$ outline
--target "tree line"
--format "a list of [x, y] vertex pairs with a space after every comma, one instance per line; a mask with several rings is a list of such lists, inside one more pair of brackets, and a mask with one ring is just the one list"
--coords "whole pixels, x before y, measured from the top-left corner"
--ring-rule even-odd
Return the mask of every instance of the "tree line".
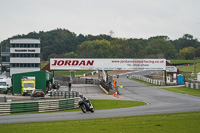
[[51, 58], [156, 58], [177, 59], [192, 59], [200, 57], [200, 42], [190, 34], [185, 34], [181, 37], [175, 40], [170, 40], [169, 36], [157, 36], [146, 39], [138, 38], [140, 39], [132, 38], [115, 38], [108, 35], [96, 35], [98, 36], [90, 35], [84, 35], [80, 34], [78, 35], [65, 29], [55, 29], [47, 32], [41, 31], [39, 33], [31, 32], [25, 35], [17, 35], [7, 39], [0, 43], [3, 52], [6, 46], [9, 47], [10, 43], [9, 42], [10, 39], [19, 38], [29, 38], [40, 39], [41, 43], [41, 59], [47, 61]]

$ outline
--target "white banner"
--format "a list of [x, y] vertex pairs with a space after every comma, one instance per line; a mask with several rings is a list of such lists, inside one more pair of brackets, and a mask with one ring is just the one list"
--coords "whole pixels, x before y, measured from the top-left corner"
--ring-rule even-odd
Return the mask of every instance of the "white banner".
[[94, 58], [88, 59], [84, 59], [78, 58], [80, 59], [75, 59], [69, 58], [71, 59], [63, 58], [51, 58], [50, 61], [50, 70], [166, 70], [166, 59], [100, 59]]
[[177, 68], [174, 66], [166, 66], [166, 72], [177, 72]]

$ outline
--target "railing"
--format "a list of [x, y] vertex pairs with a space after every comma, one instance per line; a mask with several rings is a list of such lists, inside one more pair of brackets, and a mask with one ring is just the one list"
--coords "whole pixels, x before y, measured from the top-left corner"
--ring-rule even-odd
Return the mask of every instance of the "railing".
[[51, 91], [53, 92], [49, 92], [49, 96], [52, 98], [70, 98], [79, 97], [79, 92], [73, 91]]
[[112, 89], [111, 85], [108, 84], [108, 83], [101, 81], [100, 80], [100, 84], [107, 92], [111, 92], [109, 91]]

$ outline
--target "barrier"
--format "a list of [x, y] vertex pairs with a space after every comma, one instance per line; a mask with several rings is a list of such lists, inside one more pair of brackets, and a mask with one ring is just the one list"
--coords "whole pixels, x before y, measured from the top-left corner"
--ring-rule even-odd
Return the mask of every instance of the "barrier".
[[11, 110], [10, 105], [10, 103], [0, 103], [0, 115], [5, 115], [10, 114]]
[[72, 98], [65, 99], [51, 100], [37, 101], [31, 102], [33, 101], [25, 102], [16, 102], [4, 103], [0, 103], [0, 115], [5, 115], [15, 113], [19, 113], [36, 112], [53, 112], [63, 110], [67, 110], [76, 108], [80, 107], [78, 105], [79, 97], [76, 97]]
[[141, 80], [145, 82], [146, 82], [157, 85], [162, 86], [166, 86], [165, 81], [157, 80], [145, 77], [137, 75], [131, 75], [130, 79], [131, 78], [135, 78], [133, 79]]
[[200, 89], [200, 83], [195, 83], [185, 82], [185, 87], [195, 89]]

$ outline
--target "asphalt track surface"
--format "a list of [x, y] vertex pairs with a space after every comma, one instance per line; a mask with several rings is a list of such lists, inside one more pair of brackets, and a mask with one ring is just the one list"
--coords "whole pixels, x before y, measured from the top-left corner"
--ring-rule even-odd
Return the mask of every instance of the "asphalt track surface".
[[[147, 105], [134, 107], [115, 109], [97, 110], [93, 113], [88, 112], [84, 114], [80, 111], [76, 112], [68, 112], [48, 113], [34, 114], [16, 115], [0, 116], [0, 123], [16, 123], [29, 122], [50, 121], [71, 120], [84, 119], [103, 118], [110, 117], [131, 116], [140, 115], [155, 114], [172, 113], [181, 112], [196, 111], [200, 111], [200, 98], [198, 97], [182, 94], [172, 92], [156, 88], [157, 87], [152, 87], [127, 79], [125, 75], [120, 75], [118, 81], [118, 85], [123, 85], [124, 87], [119, 89], [120, 94], [119, 98], [114, 97], [110, 95], [106, 95], [98, 86], [90, 85], [72, 85], [72, 90], [80, 92], [86, 96], [91, 99], [101, 99], [126, 100], [143, 101], [147, 103]], [[67, 89], [66, 87], [62, 87], [61, 90]]]

